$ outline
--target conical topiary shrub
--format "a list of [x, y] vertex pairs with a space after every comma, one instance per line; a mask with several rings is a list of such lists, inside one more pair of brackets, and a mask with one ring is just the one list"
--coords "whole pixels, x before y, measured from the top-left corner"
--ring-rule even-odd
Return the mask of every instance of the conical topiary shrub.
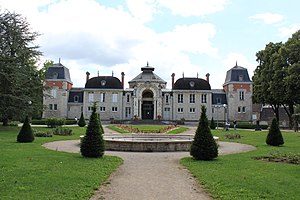
[[17, 137], [17, 141], [22, 143], [26, 143], [33, 142], [34, 140], [34, 135], [32, 129], [30, 125], [28, 116], [26, 116], [26, 118], [20, 131]]
[[86, 125], [85, 119], [82, 111], [81, 116], [79, 120], [78, 125], [78, 126], [83, 127]]
[[208, 125], [208, 120], [206, 114], [206, 110], [205, 105], [201, 107], [202, 112], [200, 118], [200, 119], [191, 147], [190, 151], [190, 155], [194, 157], [194, 159], [199, 160], [211, 160], [217, 157], [218, 155], [218, 146], [213, 137], [211, 133], [210, 129]]
[[216, 125], [214, 121], [213, 116], [210, 123], [210, 129], [216, 129]]
[[279, 128], [278, 122], [277, 121], [275, 117], [272, 121], [271, 128], [270, 126], [269, 132], [266, 139], [266, 142], [268, 145], [275, 146], [283, 145], [284, 143], [284, 142], [281, 132]]
[[102, 157], [104, 154], [105, 147], [104, 146], [103, 134], [103, 130], [102, 126], [100, 122], [99, 116], [96, 112], [96, 103], [92, 108], [92, 114], [91, 114], [89, 123], [86, 131], [86, 135], [82, 138], [80, 148], [81, 155], [85, 157]]

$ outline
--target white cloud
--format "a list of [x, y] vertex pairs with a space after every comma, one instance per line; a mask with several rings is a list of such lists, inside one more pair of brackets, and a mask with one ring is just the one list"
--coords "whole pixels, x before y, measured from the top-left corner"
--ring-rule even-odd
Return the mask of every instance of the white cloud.
[[212, 39], [216, 32], [214, 25], [206, 23], [203, 24], [199, 23], [188, 26], [184, 25], [176, 26], [174, 30], [170, 32], [162, 33], [160, 37], [161, 43], [166, 46], [172, 49], [175, 49], [182, 52], [188, 52], [196, 54], [207, 54], [211, 56], [216, 56], [217, 52], [217, 49], [212, 47], [210, 39]]
[[300, 24], [292, 24], [292, 25], [285, 27], [280, 27], [278, 31], [279, 31], [279, 36], [282, 38], [288, 38], [292, 37], [292, 34], [299, 30], [300, 30]]
[[180, 0], [162, 0], [158, 3], [162, 6], [166, 7], [170, 9], [174, 15], [191, 16], [203, 16], [221, 11], [223, 11], [225, 6], [230, 2], [227, 0], [210, 0], [212, 1], [204, 0], [184, 0], [186, 1]]
[[139, 1], [133, 0], [127, 0], [127, 5], [130, 12], [133, 16], [134, 17], [139, 20], [143, 23], [145, 23], [152, 20], [153, 16], [157, 11], [157, 2], [154, 0], [137, 0]]
[[[123, 70], [126, 74], [125, 79], [126, 83], [136, 76], [140, 72], [140, 68], [146, 65], [147, 60], [151, 66], [155, 67], [155, 72], [168, 83], [170, 89], [171, 77], [172, 72], [176, 74], [176, 79], [182, 77], [182, 72], [187, 77], [196, 77], [198, 71], [199, 77], [203, 77], [207, 71], [202, 67], [191, 63], [190, 53], [195, 56], [202, 55], [206, 55], [215, 57], [218, 53], [217, 48], [214, 48], [211, 41], [216, 33], [214, 25], [207, 23], [201, 23], [177, 26], [167, 32], [157, 33], [153, 30], [145, 26], [144, 23], [152, 19], [152, 15], [157, 11], [157, 1], [144, 0], [145, 6], [138, 2], [135, 8], [131, 7], [129, 13], [120, 8], [115, 9], [107, 7], [94, 0], [69, 0], [52, 2], [51, 0], [41, 3], [37, 0], [32, 3], [28, 3], [24, 6], [31, 5], [22, 11], [22, 6], [12, 6], [17, 2], [9, 0], [7, 2], [19, 12], [27, 17], [29, 22], [32, 26], [33, 30], [42, 33], [37, 42], [41, 47], [45, 57], [41, 60], [50, 59], [56, 62], [61, 58], [61, 62], [70, 69], [71, 77], [75, 87], [84, 87], [85, 81], [85, 72], [89, 71], [92, 76], [96, 76], [99, 69], [100, 75], [110, 75], [113, 70], [115, 75], [120, 78], [120, 74]], [[148, 13], [141, 11], [149, 8]], [[133, 7], [133, 1], [128, 1]], [[144, 9], [138, 11], [139, 7]]]
[[281, 22], [284, 18], [282, 15], [273, 13], [260, 13], [262, 14], [258, 14], [248, 17], [251, 19], [257, 20], [261, 20], [266, 24], [273, 24]]

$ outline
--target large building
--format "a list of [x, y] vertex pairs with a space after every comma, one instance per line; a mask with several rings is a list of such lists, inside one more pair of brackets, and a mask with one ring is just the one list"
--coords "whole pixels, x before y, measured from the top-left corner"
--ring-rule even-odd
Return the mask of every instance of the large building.
[[227, 71], [224, 84], [222, 89], [211, 89], [209, 81], [209, 74], [207, 74], [205, 79], [194, 77], [186, 77], [178, 78], [175, 82], [175, 74], [170, 74], [172, 78], [171, 89], [167, 89], [167, 82], [154, 73], [155, 68], [148, 65], [141, 68], [141, 73], [129, 82], [129, 88], [124, 88], [124, 78], [125, 74], [121, 72], [121, 80], [113, 76], [98, 76], [90, 78], [90, 73], [86, 72], [86, 82], [85, 87], [79, 88], [71, 87], [73, 86], [68, 68], [59, 63], [49, 67], [46, 76], [45, 85], [49, 87], [44, 96], [44, 104], [46, 108], [43, 114], [43, 118], [56, 117], [62, 117], [68, 119], [78, 118], [83, 113], [87, 120], [90, 116], [94, 102], [97, 102], [97, 106], [102, 120], [131, 120], [135, 119], [144, 120], [178, 120], [195, 121], [199, 119], [201, 112], [201, 105], [206, 106], [208, 119], [214, 118], [214, 120], [225, 121], [230, 121], [234, 120], [243, 121], [252, 121], [252, 82], [249, 77], [247, 69], [237, 65]]

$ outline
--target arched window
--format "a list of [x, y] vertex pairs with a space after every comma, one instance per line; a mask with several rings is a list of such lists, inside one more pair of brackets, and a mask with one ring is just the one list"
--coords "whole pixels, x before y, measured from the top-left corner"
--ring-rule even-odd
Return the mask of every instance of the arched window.
[[74, 97], [74, 102], [79, 102], [79, 96], [77, 95], [75, 96]]

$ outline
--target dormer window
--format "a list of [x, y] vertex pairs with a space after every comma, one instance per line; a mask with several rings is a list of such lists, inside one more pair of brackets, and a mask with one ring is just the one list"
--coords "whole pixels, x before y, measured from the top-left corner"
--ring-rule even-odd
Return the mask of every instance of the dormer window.
[[101, 81], [101, 86], [105, 86], [106, 85], [106, 81], [104, 80]]
[[79, 102], [79, 96], [77, 95], [75, 96], [74, 97], [74, 102]]
[[244, 79], [243, 75], [239, 75], [239, 81], [244, 81]]
[[58, 73], [56, 72], [55, 71], [52, 75], [53, 79], [57, 79], [58, 77]]
[[195, 82], [194, 81], [190, 81], [189, 84], [192, 88], [193, 87], [195, 86]]

